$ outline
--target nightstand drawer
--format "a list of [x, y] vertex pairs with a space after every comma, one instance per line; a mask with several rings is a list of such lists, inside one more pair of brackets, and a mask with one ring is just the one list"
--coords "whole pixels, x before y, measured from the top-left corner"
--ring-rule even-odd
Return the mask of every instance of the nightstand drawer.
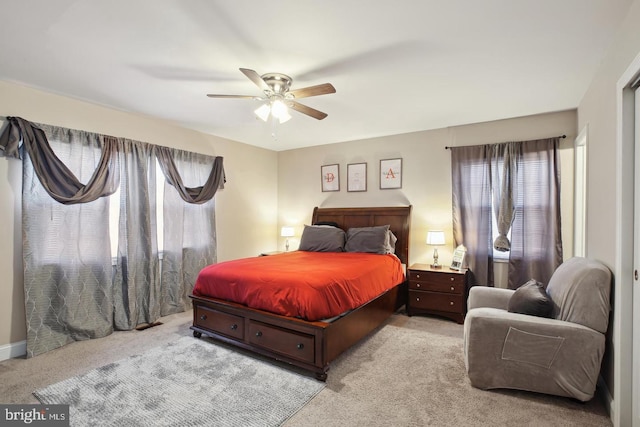
[[409, 303], [412, 308], [445, 312], [458, 313], [462, 313], [464, 310], [464, 297], [460, 295], [432, 292], [409, 290]]
[[434, 281], [435, 282], [423, 282], [411, 280], [409, 283], [409, 289], [415, 290], [439, 292], [463, 295], [465, 288], [464, 282], [458, 284], [459, 280], [448, 282], [442, 283]]
[[453, 272], [449, 272], [445, 270], [431, 271], [409, 270], [409, 279], [412, 281], [418, 281], [423, 282], [436, 283], [444, 285], [449, 284], [459, 284], [464, 285], [465, 281], [465, 278], [463, 274]]

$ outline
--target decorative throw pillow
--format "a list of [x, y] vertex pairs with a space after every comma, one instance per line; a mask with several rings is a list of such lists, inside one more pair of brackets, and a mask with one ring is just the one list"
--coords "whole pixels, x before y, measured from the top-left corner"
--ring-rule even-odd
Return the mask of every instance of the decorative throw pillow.
[[551, 317], [553, 309], [553, 302], [546, 292], [542, 284], [532, 279], [519, 287], [513, 294], [509, 300], [507, 308], [509, 312], [519, 313], [541, 317]]
[[395, 247], [397, 240], [397, 238], [391, 230], [390, 229], [387, 233], [387, 240], [385, 245], [386, 247], [386, 252], [384, 253], [395, 254]]
[[350, 228], [347, 232], [347, 239], [345, 247], [345, 251], [350, 252], [361, 252], [383, 254], [389, 253], [390, 244], [389, 229], [390, 225], [384, 225], [382, 226]]
[[345, 244], [345, 231], [339, 228], [328, 226], [311, 226], [305, 225], [300, 241], [299, 250], [305, 251], [326, 252], [343, 252]]

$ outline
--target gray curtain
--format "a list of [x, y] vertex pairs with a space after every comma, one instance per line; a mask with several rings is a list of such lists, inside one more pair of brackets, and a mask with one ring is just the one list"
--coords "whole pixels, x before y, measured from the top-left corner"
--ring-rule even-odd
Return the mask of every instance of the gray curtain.
[[[509, 253], [509, 287], [515, 289], [532, 278], [546, 284], [555, 270], [562, 262], [562, 254], [559, 181], [560, 175], [557, 153], [559, 138], [464, 147], [452, 147], [453, 226], [455, 243], [467, 246], [467, 260], [477, 283], [493, 286], [493, 249]], [[492, 214], [496, 216], [497, 236], [493, 241]]]
[[[165, 176], [163, 211], [164, 224], [163, 241], [163, 254], [161, 280], [161, 312], [163, 316], [183, 311], [191, 306], [189, 298], [199, 271], [205, 266], [216, 262], [215, 201], [212, 194], [208, 201], [204, 201], [201, 194], [206, 189], [215, 191], [224, 181], [221, 159], [200, 154], [162, 147], [159, 151], [160, 164]], [[191, 188], [191, 191], [183, 191], [182, 188]], [[218, 175], [212, 179], [212, 174]]]
[[462, 244], [467, 248], [466, 261], [472, 274], [473, 284], [494, 286], [492, 238], [492, 222], [491, 159], [492, 151], [490, 146], [451, 147], [452, 171], [453, 226], [455, 246]]
[[[29, 358], [74, 341], [105, 336], [115, 329], [129, 330], [142, 323], [152, 323], [161, 315], [178, 312], [190, 308], [188, 297], [199, 269], [216, 260], [215, 218], [213, 196], [224, 183], [222, 159], [169, 149], [140, 142], [51, 126], [31, 123], [11, 116], [0, 134], [0, 154], [8, 157], [23, 158], [23, 249], [27, 322], [27, 352]], [[165, 280], [160, 285], [155, 201], [156, 151], [171, 154], [159, 157], [172, 185], [165, 200], [167, 256]], [[109, 197], [120, 188], [118, 247], [115, 270], [112, 266], [109, 226]], [[194, 203], [185, 208], [181, 196]], [[190, 187], [192, 181], [204, 185]]]
[[[27, 356], [31, 357], [78, 340], [103, 337], [113, 332], [113, 307], [112, 270], [109, 234], [109, 198], [102, 197], [88, 203], [62, 204], [53, 199], [38, 177], [33, 160], [41, 159], [27, 155], [23, 161], [23, 180], [22, 205], [24, 281], [27, 330]], [[87, 132], [70, 130], [43, 125], [37, 125], [47, 137], [48, 143], [59, 159], [78, 182], [89, 182], [103, 159], [103, 141], [101, 136]], [[25, 146], [29, 146], [25, 138]]]
[[118, 248], [114, 281], [114, 322], [116, 329], [129, 330], [141, 324], [155, 322], [160, 316], [160, 286], [156, 215], [156, 169], [153, 145], [121, 138], [119, 148], [119, 155], [121, 168], [120, 203], [118, 238]]
[[[48, 142], [42, 125], [34, 124], [18, 117], [7, 117], [8, 124], [0, 135], [0, 149], [6, 157], [21, 158], [20, 143], [24, 144], [32, 162], [33, 168], [43, 187], [52, 198], [61, 203], [66, 204], [85, 203], [93, 201], [101, 197], [113, 194], [117, 190], [118, 184], [117, 166], [116, 162], [117, 140], [113, 138], [107, 138], [103, 141], [100, 156], [90, 174], [86, 179], [87, 184], [81, 184], [82, 178], [78, 178], [75, 173], [66, 166], [64, 161], [57, 156]], [[71, 130], [56, 127], [56, 131], [60, 136], [65, 132], [76, 132]], [[68, 146], [66, 150], [76, 149], [76, 147]], [[70, 133], [68, 141], [73, 137]], [[59, 151], [64, 148], [59, 146]]]
[[518, 143], [512, 152], [518, 165], [517, 175], [515, 181], [517, 192], [514, 196], [515, 211], [511, 228], [511, 245], [509, 253], [509, 287], [514, 290], [532, 278], [546, 285], [554, 271], [562, 262], [561, 218], [560, 207], [560, 169], [558, 155], [559, 138], [552, 138]]
[[[199, 204], [205, 203], [213, 198], [218, 189], [224, 188], [225, 179], [223, 167], [223, 157], [217, 157], [213, 158], [213, 163], [208, 172], [206, 181], [203, 185], [195, 187], [186, 187], [173, 159], [177, 151], [167, 147], [157, 147], [156, 151], [159, 164], [165, 176], [166, 182], [170, 185], [174, 187], [180, 196], [185, 202]], [[207, 155], [206, 157], [198, 157], [198, 161], [209, 163], [209, 159]], [[197, 174], [202, 177], [202, 172]]]
[[515, 181], [518, 171], [518, 154], [521, 143], [515, 142], [499, 144], [491, 145], [491, 166], [493, 202], [495, 216], [498, 235], [493, 244], [494, 249], [501, 252], [508, 252], [510, 249], [510, 242], [508, 236], [515, 213], [515, 201], [517, 198], [518, 187]]

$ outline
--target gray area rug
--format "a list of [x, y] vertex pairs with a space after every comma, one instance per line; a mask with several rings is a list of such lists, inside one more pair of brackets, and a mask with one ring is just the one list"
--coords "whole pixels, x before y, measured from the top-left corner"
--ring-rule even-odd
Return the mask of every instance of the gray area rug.
[[34, 392], [37, 399], [44, 404], [69, 404], [71, 426], [280, 426], [325, 387], [325, 383], [306, 377], [204, 340], [184, 336], [174, 342], [93, 370], [85, 374], [62, 381]]

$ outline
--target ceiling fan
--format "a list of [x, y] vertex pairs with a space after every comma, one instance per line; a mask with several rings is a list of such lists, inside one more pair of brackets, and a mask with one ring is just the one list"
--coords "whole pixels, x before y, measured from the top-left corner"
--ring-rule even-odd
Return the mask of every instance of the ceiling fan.
[[264, 92], [264, 96], [235, 95], [207, 94], [208, 97], [215, 98], [243, 98], [269, 102], [264, 104], [255, 111], [256, 115], [266, 122], [270, 115], [278, 119], [281, 124], [292, 118], [288, 113], [288, 108], [291, 108], [299, 112], [319, 120], [325, 119], [327, 114], [297, 102], [296, 99], [332, 93], [336, 92], [335, 88], [329, 83], [322, 84], [294, 90], [289, 90], [292, 83], [292, 78], [284, 74], [278, 73], [270, 73], [259, 75], [256, 71], [240, 67], [240, 71], [246, 76]]

